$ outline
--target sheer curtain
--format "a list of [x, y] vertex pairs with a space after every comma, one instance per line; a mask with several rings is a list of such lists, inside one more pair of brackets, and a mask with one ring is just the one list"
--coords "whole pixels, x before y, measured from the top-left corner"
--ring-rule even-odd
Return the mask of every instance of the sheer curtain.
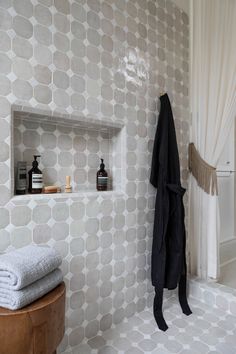
[[[236, 0], [192, 0], [192, 61], [191, 91], [192, 103], [192, 140], [203, 159], [212, 166], [217, 166], [220, 155], [226, 142], [236, 114], [236, 44], [235, 40], [236, 30]], [[218, 197], [209, 195], [199, 188], [191, 175], [190, 182], [190, 229], [189, 236], [191, 272], [198, 275], [202, 278], [210, 278], [217, 279], [219, 275], [219, 226]]]

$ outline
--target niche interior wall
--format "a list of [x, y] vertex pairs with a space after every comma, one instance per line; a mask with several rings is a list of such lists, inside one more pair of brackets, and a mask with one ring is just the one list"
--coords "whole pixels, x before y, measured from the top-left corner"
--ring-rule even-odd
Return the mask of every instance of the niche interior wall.
[[[130, 316], [152, 303], [153, 291], [150, 281], [150, 256], [154, 208], [155, 190], [149, 185], [149, 177], [152, 149], [159, 107], [158, 96], [161, 91], [168, 92], [173, 106], [180, 156], [183, 185], [187, 187], [187, 153], [189, 121], [188, 73], [189, 69], [189, 28], [187, 15], [168, 0], [53, 0], [0, 0], [0, 253], [32, 243], [40, 244], [45, 243], [58, 249], [64, 259], [62, 267], [67, 288], [66, 333], [60, 348], [60, 353], [80, 343], [85, 336], [89, 338]], [[121, 121], [125, 128], [126, 163], [121, 191], [111, 191], [103, 193], [79, 193], [68, 196], [12, 197], [12, 182], [14, 177], [12, 119], [12, 108], [24, 111], [67, 119], [81, 116], [89, 124], [91, 120], [116, 122]]]

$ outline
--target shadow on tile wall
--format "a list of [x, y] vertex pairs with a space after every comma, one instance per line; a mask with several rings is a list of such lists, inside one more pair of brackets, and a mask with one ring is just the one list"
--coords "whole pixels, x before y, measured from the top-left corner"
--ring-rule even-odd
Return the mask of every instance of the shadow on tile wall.
[[[0, 252], [32, 243], [46, 243], [58, 249], [63, 257], [63, 270], [67, 287], [66, 334], [60, 350], [77, 345], [85, 336], [90, 338], [96, 335], [99, 329], [104, 330], [141, 310], [152, 302], [152, 288], [149, 281], [153, 214], [155, 191], [149, 184], [149, 174], [152, 148], [158, 110], [158, 96], [160, 91], [168, 91], [173, 107], [181, 162], [183, 185], [187, 187], [187, 147], [189, 136], [188, 63], [189, 59], [188, 46], [189, 32], [188, 17], [169, 0], [97, 0], [69, 0], [25, 0], [19, 1], [5, 0], [0, 2], [0, 204]], [[10, 187], [14, 172], [10, 170], [10, 157], [12, 149], [10, 135], [10, 116], [13, 103], [60, 114], [69, 114], [97, 119], [122, 120], [126, 128], [126, 177], [123, 194], [78, 196], [74, 198], [49, 198], [12, 201]]]

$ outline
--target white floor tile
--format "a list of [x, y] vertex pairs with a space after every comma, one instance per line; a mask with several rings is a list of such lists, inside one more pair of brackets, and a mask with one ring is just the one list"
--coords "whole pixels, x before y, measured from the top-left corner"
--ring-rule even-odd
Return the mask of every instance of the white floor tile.
[[[167, 354], [169, 353], [190, 354], [236, 354], [236, 326], [228, 326], [229, 322], [236, 324], [236, 317], [223, 312], [210, 306], [206, 306], [200, 302], [190, 299], [190, 305], [194, 315], [187, 316], [182, 314], [176, 301], [171, 300], [166, 306], [164, 311], [164, 315], [168, 324], [169, 328], [166, 332], [161, 332], [153, 323], [152, 309], [147, 309], [113, 328], [101, 333], [96, 337], [86, 341], [71, 352], [74, 354], [90, 353], [107, 354]], [[216, 317], [216, 313], [221, 315]]]

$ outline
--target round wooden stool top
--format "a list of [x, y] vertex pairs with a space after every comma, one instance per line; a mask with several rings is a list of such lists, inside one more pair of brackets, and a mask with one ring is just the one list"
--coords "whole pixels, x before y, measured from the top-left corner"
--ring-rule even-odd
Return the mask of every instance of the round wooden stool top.
[[33, 303], [19, 310], [13, 311], [0, 307], [0, 354], [51, 354], [55, 352], [64, 335], [65, 325], [65, 286], [64, 282], [53, 290]]

